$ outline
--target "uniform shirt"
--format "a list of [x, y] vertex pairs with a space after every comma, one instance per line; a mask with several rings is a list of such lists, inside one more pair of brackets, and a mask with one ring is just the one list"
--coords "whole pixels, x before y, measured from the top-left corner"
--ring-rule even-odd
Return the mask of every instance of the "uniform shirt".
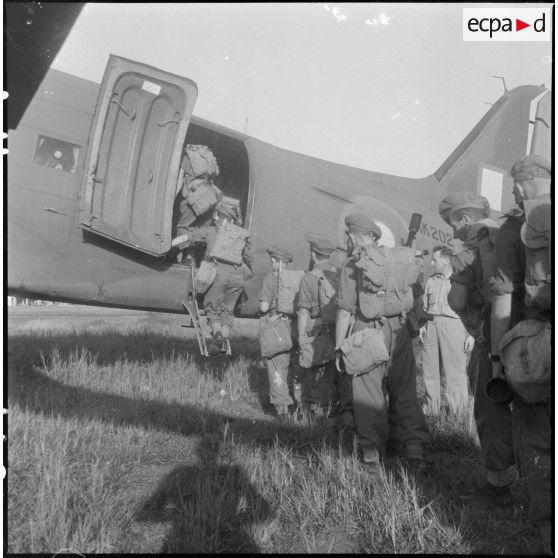
[[276, 310], [277, 305], [278, 283], [278, 277], [271, 272], [266, 275], [263, 280], [262, 289], [259, 296], [259, 302], [265, 302], [269, 304], [269, 310]]
[[441, 274], [435, 274], [428, 279], [425, 287], [424, 298], [424, 310], [429, 314], [449, 317], [454, 318], [460, 318], [450, 306], [449, 306], [447, 298], [451, 285], [450, 279], [445, 277]]

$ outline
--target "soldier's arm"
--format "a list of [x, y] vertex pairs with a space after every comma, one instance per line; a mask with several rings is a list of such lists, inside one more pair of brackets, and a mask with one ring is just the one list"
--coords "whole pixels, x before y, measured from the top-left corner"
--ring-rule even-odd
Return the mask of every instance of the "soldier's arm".
[[[502, 338], [510, 328], [511, 324], [513, 297], [513, 293], [521, 289], [524, 281], [525, 259], [525, 253], [520, 235], [521, 219], [509, 218], [501, 227], [494, 248], [494, 270], [489, 280], [491, 299], [490, 331], [491, 335], [491, 354], [499, 355], [498, 347]], [[494, 375], [499, 375], [500, 366], [497, 364], [493, 366]]]
[[275, 277], [270, 273], [265, 276], [263, 281], [262, 290], [259, 297], [259, 309], [262, 314], [268, 313], [272, 301], [274, 296], [274, 291], [273, 289]]
[[511, 323], [512, 301], [512, 295], [511, 294], [496, 295], [492, 297], [492, 301], [490, 321], [491, 345], [491, 353], [495, 355], [499, 355], [498, 347], [502, 338], [510, 328]]
[[350, 325], [351, 319], [351, 312], [340, 308], [337, 311], [336, 323], [335, 334], [335, 344], [336, 348], [339, 348], [341, 344], [346, 337]]

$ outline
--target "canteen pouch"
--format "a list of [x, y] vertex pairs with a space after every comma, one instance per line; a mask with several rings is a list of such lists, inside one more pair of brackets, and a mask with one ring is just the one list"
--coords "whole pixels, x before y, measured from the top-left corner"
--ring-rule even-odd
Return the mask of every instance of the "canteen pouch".
[[261, 354], [263, 358], [271, 358], [277, 355], [291, 350], [293, 346], [291, 335], [290, 328], [286, 321], [281, 319], [271, 320], [263, 317], [260, 321], [259, 337]]
[[215, 280], [216, 276], [216, 266], [215, 262], [208, 261], [203, 259], [197, 271], [195, 283], [194, 287], [196, 292], [202, 294], [206, 293]]
[[499, 349], [506, 376], [513, 392], [529, 404], [544, 403], [550, 399], [552, 392], [551, 378], [552, 372], [552, 351], [551, 347], [552, 329], [550, 322], [529, 319], [520, 322], [504, 335], [499, 344]]
[[322, 365], [335, 359], [334, 342], [330, 333], [330, 328], [326, 327], [319, 327], [313, 336], [307, 336], [299, 338], [300, 352], [299, 362], [301, 367], [305, 368], [309, 368]]
[[206, 182], [204, 179], [195, 179], [188, 185], [185, 199], [192, 209], [196, 216], [202, 215], [217, 205], [218, 201], [217, 195], [211, 183]]
[[350, 335], [341, 343], [340, 348], [343, 354], [343, 360], [346, 372], [356, 376], [364, 374], [385, 363], [389, 360], [389, 353], [385, 341], [385, 337], [382, 330], [378, 328], [366, 328]]

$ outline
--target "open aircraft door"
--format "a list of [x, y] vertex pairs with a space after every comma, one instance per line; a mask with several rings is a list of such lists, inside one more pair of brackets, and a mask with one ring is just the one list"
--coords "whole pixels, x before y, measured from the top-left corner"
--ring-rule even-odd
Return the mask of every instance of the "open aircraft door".
[[86, 160], [85, 174], [81, 189], [79, 221], [83, 228], [153, 255], [162, 255], [170, 250], [173, 206], [176, 192], [180, 161], [188, 125], [197, 96], [197, 86], [193, 81], [111, 54], [101, 85], [89, 138]]

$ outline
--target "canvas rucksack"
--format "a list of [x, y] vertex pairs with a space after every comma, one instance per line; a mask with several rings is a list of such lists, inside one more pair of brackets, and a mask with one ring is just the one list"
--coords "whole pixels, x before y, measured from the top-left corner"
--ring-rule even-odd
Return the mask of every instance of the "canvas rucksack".
[[365, 247], [361, 253], [360, 258], [355, 264], [358, 270], [357, 278], [359, 297], [359, 308], [364, 317], [368, 319], [393, 316], [410, 311], [413, 305], [412, 285], [417, 281], [420, 271], [420, 265], [414, 255], [414, 251], [407, 247], [393, 248], [382, 246], [369, 245]]
[[184, 152], [186, 156], [183, 160], [183, 166], [186, 175], [190, 175], [196, 177], [201, 177], [205, 176], [211, 178], [219, 175], [219, 169], [217, 161], [212, 151], [209, 147], [202, 145], [194, 145], [188, 144]]
[[506, 377], [513, 391], [529, 404], [544, 403], [550, 399], [552, 392], [551, 378], [552, 374], [552, 349], [551, 345], [552, 329], [550, 322], [530, 319], [522, 321], [517, 324], [502, 337], [499, 346], [500, 354]]
[[219, 191], [211, 181], [204, 177], [205, 178], [197, 178], [193, 180], [187, 185], [183, 186], [183, 195], [196, 216], [202, 215], [217, 205], [218, 201], [218, 193]]
[[551, 270], [552, 266], [551, 227], [551, 205], [550, 196], [544, 196], [534, 200], [525, 200], [524, 204], [525, 214], [525, 222], [521, 230], [521, 238], [526, 247], [525, 253], [526, 259], [525, 279], [526, 301], [526, 306], [535, 306], [544, 311], [550, 311], [552, 304], [552, 293]]
[[247, 230], [231, 223], [226, 223], [217, 227], [216, 239], [208, 255], [210, 258], [214, 258], [223, 262], [238, 265], [242, 264], [243, 260], [243, 254], [249, 234]]

